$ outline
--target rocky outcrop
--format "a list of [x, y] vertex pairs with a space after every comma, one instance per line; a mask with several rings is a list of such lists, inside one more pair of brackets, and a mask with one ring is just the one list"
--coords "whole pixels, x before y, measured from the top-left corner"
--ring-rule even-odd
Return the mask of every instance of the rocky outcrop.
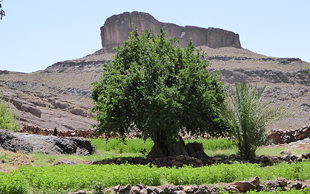
[[[220, 70], [222, 75], [222, 81], [232, 84], [235, 82], [240, 82], [244, 81], [253, 82], [257, 82], [266, 80], [266, 81], [271, 83], [290, 84], [299, 84], [308, 86], [310, 83], [310, 79], [308, 79], [309, 75], [308, 71], [304, 70], [297, 71], [291, 72], [286, 72], [271, 70], [255, 70], [243, 69], [239, 68], [241, 69], [235, 69], [231, 70], [225, 69]], [[211, 73], [213, 71], [217, 71], [219, 70], [210, 69]]]
[[78, 61], [80, 62], [68, 61], [58, 62], [46, 68], [43, 72], [46, 73], [64, 73], [70, 71], [75, 71], [73, 70], [80, 72], [94, 72], [99, 73], [103, 71], [103, 65], [105, 64], [109, 64], [110, 62], [111, 61], [106, 61], [100, 60], [102, 61]]
[[128, 39], [128, 32], [134, 30], [133, 23], [138, 29], [139, 34], [146, 29], [153, 29], [155, 33], [159, 33], [159, 29], [155, 27], [166, 28], [168, 37], [177, 37], [180, 41], [180, 46], [185, 47], [191, 39], [195, 46], [200, 46], [204, 45], [212, 48], [223, 47], [232, 47], [241, 48], [240, 40], [239, 39], [239, 35], [233, 32], [221, 29], [215, 28], [203, 28], [192, 26], [188, 26], [182, 27], [175, 24], [168, 23], [164, 23], [157, 20], [151, 15], [147, 13], [139, 12], [125, 12], [118, 15], [114, 15], [108, 18], [100, 29], [101, 31], [102, 48], [108, 52], [115, 52], [112, 47], [120, 46], [122, 42]]
[[82, 138], [72, 137], [66, 138], [62, 138], [54, 136], [44, 136], [32, 134], [20, 133], [10, 131], [4, 129], [0, 129], [0, 144], [3, 149], [15, 152], [19, 151], [25, 153], [34, 153], [39, 152], [47, 154], [71, 154], [84, 155], [88, 155], [96, 153], [99, 154], [95, 148], [89, 140]]

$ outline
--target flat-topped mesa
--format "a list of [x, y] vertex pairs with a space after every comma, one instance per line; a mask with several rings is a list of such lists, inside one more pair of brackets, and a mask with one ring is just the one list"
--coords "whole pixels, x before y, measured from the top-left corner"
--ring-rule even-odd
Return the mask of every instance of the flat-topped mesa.
[[139, 12], [125, 12], [118, 15], [114, 15], [110, 17], [105, 21], [104, 26], [101, 27], [101, 35], [102, 45], [103, 49], [107, 52], [116, 52], [112, 49], [116, 46], [120, 46], [122, 42], [128, 39], [128, 32], [134, 30], [133, 23], [138, 29], [139, 34], [146, 29], [153, 29], [155, 33], [159, 33], [159, 29], [155, 27], [163, 28], [166, 27], [168, 37], [177, 37], [180, 41], [180, 46], [185, 47], [191, 39], [195, 46], [208, 46], [212, 48], [223, 47], [230, 47], [241, 48], [240, 40], [239, 39], [239, 35], [233, 32], [217, 28], [203, 28], [192, 26], [186, 26], [184, 27], [169, 23], [164, 23], [157, 20], [151, 15], [147, 13]]

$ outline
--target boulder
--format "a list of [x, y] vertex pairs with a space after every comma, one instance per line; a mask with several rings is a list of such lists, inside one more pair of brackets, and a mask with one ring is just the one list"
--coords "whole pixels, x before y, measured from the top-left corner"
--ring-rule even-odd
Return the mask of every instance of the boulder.
[[288, 182], [287, 179], [283, 178], [277, 178], [277, 180], [280, 186], [287, 186]]
[[63, 138], [52, 136], [43, 136], [34, 134], [22, 133], [13, 132], [5, 129], [0, 129], [0, 145], [3, 149], [15, 152], [19, 151], [25, 153], [32, 153], [39, 152], [47, 154], [69, 154], [86, 155], [95, 154], [93, 153], [99, 154], [98, 152], [88, 139], [72, 137], [67, 138]]
[[251, 178], [249, 180], [250, 183], [256, 186], [258, 186], [260, 184], [260, 180], [258, 176]]
[[238, 186], [237, 187], [240, 191], [244, 192], [248, 191], [253, 190], [256, 188], [254, 185], [247, 181], [240, 181], [233, 183]]

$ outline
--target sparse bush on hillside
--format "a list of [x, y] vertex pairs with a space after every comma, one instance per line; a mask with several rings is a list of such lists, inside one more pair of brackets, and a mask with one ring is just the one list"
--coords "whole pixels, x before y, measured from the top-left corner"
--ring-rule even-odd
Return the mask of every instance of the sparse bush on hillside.
[[14, 115], [9, 109], [9, 103], [5, 103], [2, 99], [2, 96], [0, 99], [0, 129], [7, 129], [13, 131], [17, 131], [20, 127], [18, 123], [17, 116], [18, 115]]
[[221, 114], [224, 120], [228, 123], [230, 130], [231, 135], [236, 137], [239, 153], [243, 159], [250, 160], [255, 157], [255, 153], [258, 147], [266, 143], [266, 126], [272, 122], [287, 117], [293, 116], [293, 114], [286, 111], [284, 107], [280, 107], [274, 108], [270, 106], [271, 104], [264, 101], [264, 97], [266, 92], [266, 86], [259, 91], [257, 89], [257, 85], [255, 86], [246, 82], [240, 83], [235, 83], [235, 90], [231, 89], [231, 103], [226, 105], [222, 110]]

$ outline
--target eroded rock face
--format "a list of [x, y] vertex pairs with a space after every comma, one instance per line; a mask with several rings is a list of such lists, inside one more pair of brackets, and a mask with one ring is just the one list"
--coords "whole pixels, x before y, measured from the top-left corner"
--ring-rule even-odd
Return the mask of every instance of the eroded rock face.
[[233, 32], [221, 29], [215, 28], [203, 28], [192, 26], [188, 26], [182, 27], [175, 24], [168, 23], [164, 23], [157, 20], [151, 15], [147, 13], [139, 12], [126, 12], [121, 14], [112, 16], [107, 19], [104, 24], [101, 28], [101, 33], [102, 47], [108, 52], [115, 52], [112, 47], [120, 46], [122, 42], [128, 39], [128, 32], [134, 30], [133, 23], [138, 29], [138, 33], [140, 34], [146, 29], [152, 29], [153, 27], [155, 33], [159, 33], [159, 29], [155, 27], [166, 28], [167, 32], [167, 37], [173, 36], [179, 39], [182, 47], [185, 47], [191, 39], [195, 46], [200, 46], [204, 45], [212, 48], [223, 47], [232, 47], [241, 48], [241, 44], [239, 39], [239, 35]]

